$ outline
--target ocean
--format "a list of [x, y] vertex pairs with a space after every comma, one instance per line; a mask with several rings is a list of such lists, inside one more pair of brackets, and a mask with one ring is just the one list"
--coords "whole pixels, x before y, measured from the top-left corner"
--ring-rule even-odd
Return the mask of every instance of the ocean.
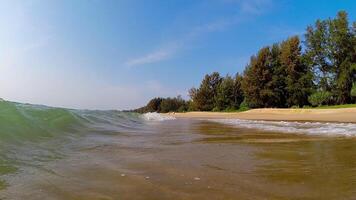
[[97, 199], [355, 199], [356, 190], [356, 124], [348, 123], [287, 122], [242, 120], [234, 119], [179, 119], [154, 113], [141, 114], [115, 111], [75, 110], [1, 101], [0, 106], [0, 199], [92, 200]]

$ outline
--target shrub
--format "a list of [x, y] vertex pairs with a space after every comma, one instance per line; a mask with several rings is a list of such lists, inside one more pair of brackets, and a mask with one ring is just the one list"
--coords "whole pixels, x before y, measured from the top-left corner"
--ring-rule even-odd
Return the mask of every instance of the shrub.
[[239, 111], [246, 111], [250, 109], [246, 100], [245, 98], [242, 103], [241, 103], [239, 107]]
[[319, 91], [314, 93], [308, 97], [308, 101], [314, 106], [320, 106], [324, 104], [326, 104], [331, 100], [331, 96], [332, 96], [330, 92], [324, 91]]
[[356, 83], [354, 83], [352, 88], [351, 91], [351, 96], [356, 98]]
[[221, 111], [218, 107], [214, 107], [212, 110], [212, 112], [217, 112]]
[[229, 107], [224, 110], [226, 112], [235, 112], [237, 109], [233, 107]]

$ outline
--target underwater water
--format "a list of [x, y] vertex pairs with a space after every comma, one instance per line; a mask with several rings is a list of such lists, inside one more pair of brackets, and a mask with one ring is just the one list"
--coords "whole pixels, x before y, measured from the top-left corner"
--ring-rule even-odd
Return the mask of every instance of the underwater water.
[[2, 101], [0, 105], [0, 199], [92, 200], [97, 199], [354, 199], [356, 195], [356, 124], [341, 123], [281, 122], [223, 119], [209, 120], [177, 119], [153, 113], [143, 115], [114, 111], [75, 110], [15, 103]]

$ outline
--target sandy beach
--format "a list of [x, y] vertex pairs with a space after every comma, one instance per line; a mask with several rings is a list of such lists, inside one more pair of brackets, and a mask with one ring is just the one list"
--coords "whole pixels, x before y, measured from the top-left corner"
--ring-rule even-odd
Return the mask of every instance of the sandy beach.
[[331, 122], [335, 122], [356, 123], [356, 108], [350, 108], [328, 109], [275, 109], [268, 108], [264, 109], [255, 109], [243, 112], [230, 113], [226, 112], [198, 112], [176, 113], [172, 113], [166, 114], [178, 118], [194, 118], [207, 119], [211, 118], [218, 119], [237, 119], [260, 120], [287, 121], [308, 121]]

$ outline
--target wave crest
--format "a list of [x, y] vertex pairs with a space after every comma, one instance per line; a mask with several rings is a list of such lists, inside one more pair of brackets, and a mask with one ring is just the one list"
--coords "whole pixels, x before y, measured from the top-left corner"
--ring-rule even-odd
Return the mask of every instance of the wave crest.
[[249, 120], [233, 119], [215, 119], [211, 121], [217, 122], [243, 128], [257, 129], [267, 131], [271, 131], [291, 133], [298, 133], [315, 135], [338, 136], [356, 136], [356, 124], [352, 123], [333, 123], [311, 122], [298, 122], [276, 121]]
[[173, 120], [177, 119], [175, 117], [164, 115], [154, 112], [149, 112], [151, 113], [146, 113], [142, 115], [142, 118], [147, 121], [160, 121]]

